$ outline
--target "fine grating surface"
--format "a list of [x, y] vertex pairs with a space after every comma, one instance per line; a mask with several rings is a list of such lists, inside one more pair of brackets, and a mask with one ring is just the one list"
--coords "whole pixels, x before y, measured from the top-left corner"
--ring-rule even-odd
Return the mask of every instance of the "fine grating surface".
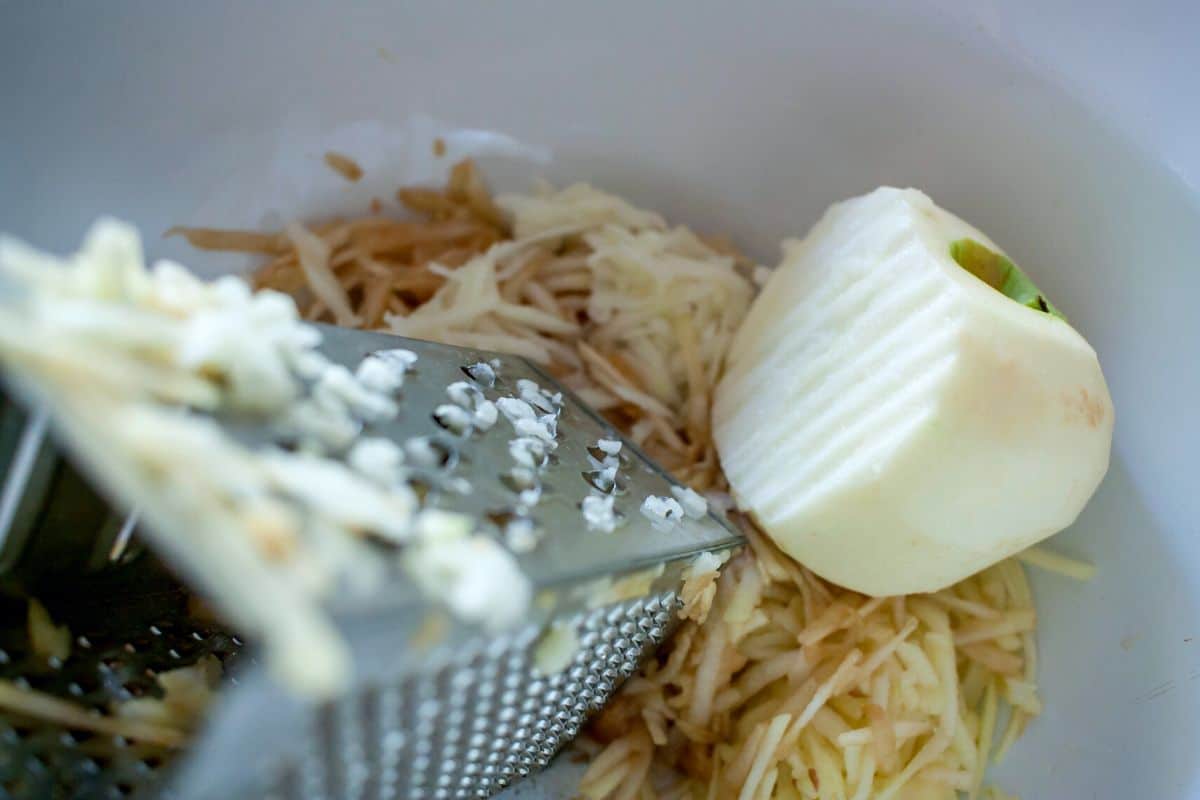
[[576, 734], [588, 716], [601, 707], [616, 686], [635, 671], [643, 655], [662, 641], [675, 624], [676, 593], [670, 590], [565, 617], [577, 633], [579, 646], [568, 666], [554, 675], [542, 675], [532, 660], [538, 629], [532, 628], [465, 648], [430, 671], [392, 686], [370, 687], [319, 712], [309, 732], [306, 754], [299, 765], [288, 765], [266, 798], [274, 800], [440, 800], [490, 797], [520, 778], [540, 769]]

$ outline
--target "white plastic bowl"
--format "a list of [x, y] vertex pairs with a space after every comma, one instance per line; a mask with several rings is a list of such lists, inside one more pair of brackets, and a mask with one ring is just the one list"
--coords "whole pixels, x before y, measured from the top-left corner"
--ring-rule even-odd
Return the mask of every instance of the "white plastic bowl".
[[[0, 9], [0, 227], [50, 247], [70, 248], [93, 217], [106, 211], [135, 221], [150, 235], [175, 223], [248, 225], [330, 208], [356, 209], [405, 180], [434, 178], [427, 148], [439, 125], [469, 129], [451, 140], [461, 152], [509, 153], [485, 160], [490, 172], [516, 182], [542, 171], [558, 181], [588, 179], [701, 229], [726, 232], [770, 264], [780, 237], [803, 233], [828, 203], [882, 184], [915, 185], [988, 232], [1030, 272], [1098, 349], [1119, 411], [1113, 462], [1107, 481], [1074, 528], [1053, 540], [1055, 548], [1097, 563], [1100, 576], [1087, 586], [1037, 575], [1045, 712], [995, 777], [1025, 798], [1200, 798], [1200, 548], [1199, 423], [1200, 365], [1200, 106], [1196, 95], [1198, 5], [1184, 0], [1105, 10], [1090, 2], [985, 4], [967, 10], [952, 2], [891, 3], [886, 10], [847, 3], [761, 4], [607, 2], [582, 8], [560, 3], [433, 4], [420, 9], [389, 2], [326, 4], [277, 2], [16, 4]], [[359, 157], [370, 177], [350, 187], [319, 162], [327, 148]], [[549, 775], [514, 792], [524, 797], [568, 797], [571, 767], [561, 763]], [[238, 266], [232, 261], [197, 257], [178, 242], [149, 239], [148, 251], [214, 270]]]

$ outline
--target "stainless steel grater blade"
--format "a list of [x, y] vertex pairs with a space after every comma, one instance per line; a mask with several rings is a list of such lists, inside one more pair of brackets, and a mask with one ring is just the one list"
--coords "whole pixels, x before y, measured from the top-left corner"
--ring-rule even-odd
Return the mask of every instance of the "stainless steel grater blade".
[[[729, 550], [741, 543], [736, 531], [712, 514], [682, 520], [673, 530], [658, 530], [638, 510], [646, 495], [670, 496], [673, 482], [628, 442], [623, 443], [618, 485], [609, 487], [598, 474], [598, 439], [621, 439], [614, 429], [525, 359], [378, 334], [322, 326], [324, 355], [352, 369], [374, 351], [403, 347], [418, 354], [417, 368], [405, 381], [399, 418], [364, 430], [402, 443], [420, 439], [437, 458], [414, 472], [426, 506], [468, 513], [514, 551], [537, 594], [526, 623], [497, 637], [458, 622], [399, 575], [366, 599], [334, 601], [330, 609], [353, 650], [356, 672], [351, 690], [336, 702], [314, 707], [279, 687], [231, 630], [189, 617], [186, 591], [152, 553], [141, 551], [131, 517], [111, 511], [48, 444], [45, 416], [6, 405], [0, 424], [0, 458], [6, 459], [5, 485], [0, 492], [0, 582], [12, 600], [0, 643], [0, 674], [99, 709], [126, 697], [155, 692], [153, 675], [211, 652], [226, 661], [228, 678], [205, 727], [184, 752], [176, 754], [9, 717], [0, 721], [0, 798], [119, 797], [132, 793], [173, 798], [487, 798], [546, 764], [674, 626], [684, 572], [698, 553]], [[540, 498], [529, 515], [519, 512], [509, 471], [511, 430], [502, 420], [486, 434], [460, 435], [434, 417], [450, 383], [470, 379], [488, 399], [515, 395], [521, 378], [563, 395], [557, 448], [540, 476]], [[31, 657], [21, 635], [25, 594], [38, 596], [83, 642], [62, 665], [46, 665]], [[613, 492], [622, 524], [610, 534], [588, 529], [579, 506], [598, 483]], [[244, 441], [271, 439], [254, 428], [238, 431]], [[494, 383], [470, 367], [494, 364]], [[509, 523], [527, 515], [535, 532]]]

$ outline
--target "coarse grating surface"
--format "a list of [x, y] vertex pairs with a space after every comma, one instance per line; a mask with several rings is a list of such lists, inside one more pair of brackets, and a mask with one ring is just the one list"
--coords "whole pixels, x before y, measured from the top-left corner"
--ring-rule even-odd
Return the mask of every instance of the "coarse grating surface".
[[533, 653], [539, 630], [533, 627], [464, 648], [422, 673], [391, 686], [372, 686], [317, 713], [299, 764], [287, 765], [267, 797], [271, 800], [434, 800], [491, 797], [517, 779], [540, 769], [576, 734], [588, 716], [602, 706], [616, 686], [635, 671], [643, 654], [659, 644], [676, 623], [677, 593], [666, 591], [565, 617], [578, 636], [578, 647], [569, 664], [556, 674], [544, 675], [536, 666]]
[[[73, 635], [71, 654], [61, 662], [32, 653], [23, 632], [24, 603], [5, 603], [3, 632], [0, 636], [0, 679], [71, 700], [95, 712], [109, 713], [115, 703], [135, 698], [162, 696], [154, 677], [160, 672], [190, 665], [202, 656], [213, 655], [232, 668], [241, 648], [241, 641], [212, 624], [163, 613], [163, 608], [187, 603], [183, 594], [148, 592], [137, 604], [111, 606], [105, 614], [59, 615], [70, 625]], [[7, 713], [0, 715], [0, 798], [7, 800], [108, 800], [130, 796], [153, 787], [177, 753], [165, 748], [127, 741], [119, 737], [91, 734]]]

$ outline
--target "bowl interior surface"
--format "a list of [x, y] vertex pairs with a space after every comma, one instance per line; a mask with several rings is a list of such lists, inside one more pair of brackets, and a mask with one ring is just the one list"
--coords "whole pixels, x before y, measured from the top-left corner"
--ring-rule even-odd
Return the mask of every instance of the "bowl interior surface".
[[[994, 776], [1005, 789], [1029, 798], [1200, 797], [1194, 746], [1200, 735], [1200, 536], [1200, 496], [1194, 480], [1200, 425], [1193, 411], [1200, 389], [1200, 316], [1191, 305], [1200, 292], [1200, 204], [1196, 193], [1139, 140], [1116, 133], [1112, 121], [965, 18], [928, 3], [893, 3], [887, 10], [832, 3], [778, 5], [605, 3], [584, 9], [533, 3], [408, 6], [379, 3], [29, 4], [4, 9], [0, 33], [0, 187], [0, 229], [64, 252], [98, 214], [109, 213], [139, 224], [150, 256], [175, 258], [208, 272], [242, 268], [241, 260], [198, 255], [158, 234], [174, 224], [257, 226], [310, 214], [363, 211], [372, 195], [387, 199], [401, 182], [436, 179], [450, 161], [430, 158], [431, 139], [442, 134], [457, 154], [478, 154], [500, 188], [522, 188], [533, 177], [590, 181], [701, 230], [726, 233], [770, 266], [782, 238], [803, 235], [828, 204], [883, 184], [918, 187], [1001, 242], [1096, 347], [1110, 383], [1118, 418], [1111, 470], [1101, 489], [1075, 525], [1048, 544], [1098, 565], [1098, 577], [1087, 585], [1035, 574], [1040, 618], [1041, 687], [1045, 710]], [[550, 773], [513, 791], [522, 797], [567, 797], [575, 768], [562, 759]], [[363, 183], [348, 185], [320, 161], [327, 149], [355, 156], [368, 172]]]

